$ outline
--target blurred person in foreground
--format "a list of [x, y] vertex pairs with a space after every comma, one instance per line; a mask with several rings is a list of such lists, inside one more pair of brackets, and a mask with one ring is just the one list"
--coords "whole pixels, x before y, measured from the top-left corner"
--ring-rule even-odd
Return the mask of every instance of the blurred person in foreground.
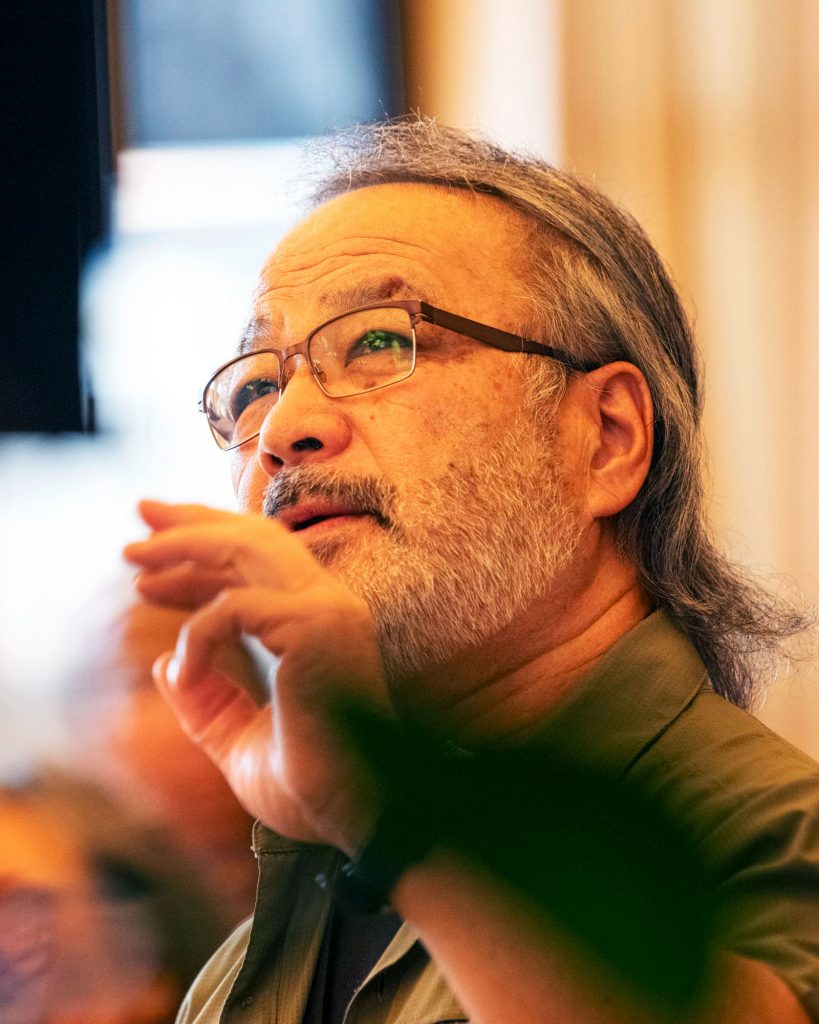
[[[50, 783], [38, 779], [0, 789], [0, 1019], [6, 1024], [166, 1024], [173, 1016], [183, 978], [186, 952], [169, 946], [161, 915], [168, 898], [168, 871], [144, 873], [144, 839], [138, 856], [112, 857], [103, 840], [89, 836], [87, 828], [77, 831], [75, 817], [81, 804], [90, 800], [99, 812], [99, 795], [62, 786], [55, 792]], [[109, 805], [110, 826], [121, 819], [116, 805]], [[196, 887], [183, 886], [186, 897], [203, 899]]]
[[[253, 924], [240, 928], [202, 972], [180, 1012], [180, 1021], [480, 1021], [484, 1024], [655, 1021], [661, 1017], [606, 976], [605, 965], [575, 954], [570, 903], [584, 904], [584, 887], [571, 880], [558, 787], [492, 782], [484, 752], [563, 754], [569, 762], [603, 767], [618, 785], [637, 787], [667, 812], [711, 871], [731, 922], [720, 935], [708, 996], [672, 1017], [701, 1024], [819, 1021], [819, 773], [815, 764], [748, 715], [765, 666], [807, 622], [759, 588], [716, 550], [705, 524], [699, 427], [701, 393], [692, 334], [667, 273], [640, 228], [601, 194], [534, 158], [513, 155], [470, 135], [418, 120], [353, 130], [332, 143], [334, 166], [318, 190], [313, 212], [282, 241], [263, 266], [252, 315], [236, 355], [205, 386], [202, 405], [219, 446], [229, 451], [240, 513], [145, 501], [140, 510], [153, 534], [125, 549], [147, 600], [191, 609], [178, 643], [155, 668], [159, 684], [190, 735], [209, 753], [258, 822], [253, 836], [261, 878]], [[343, 700], [379, 708], [397, 726], [436, 737], [442, 753], [426, 773], [427, 820], [407, 785], [400, 797], [337, 726]], [[630, 861], [618, 849], [615, 789], [601, 789], [576, 831], [576, 858], [591, 892], [614, 858], [624, 880]], [[220, 647], [250, 633], [280, 660], [263, 703], [214, 665]], [[491, 871], [495, 851], [513, 854], [534, 835], [540, 844], [526, 861], [533, 885], [552, 884], [555, 911], [532, 916]], [[446, 822], [468, 806], [477, 857]], [[663, 939], [660, 927], [639, 937], [644, 960]], [[663, 904], [664, 892], [645, 873], [649, 903]], [[686, 913], [682, 901], [665, 914], [669, 929]], [[623, 918], [639, 899], [639, 877], [632, 902], [624, 882]], [[589, 841], [600, 817], [612, 835]]]
[[[0, 791], [0, 1021], [9, 1024], [163, 1024], [174, 1018], [180, 1000], [204, 961], [252, 907], [255, 872], [248, 842], [249, 819], [210, 760], [188, 739], [152, 683], [150, 669], [155, 657], [175, 641], [184, 617], [179, 612], [122, 600], [122, 589], [114, 597], [107, 591], [105, 614], [96, 618], [85, 640], [83, 664], [75, 669], [66, 689], [66, 714], [75, 749], [58, 761], [41, 764], [7, 781]], [[235, 649], [227, 653], [232, 673], [253, 689], [251, 660]]]
[[[158, 654], [174, 644], [187, 615], [178, 609], [164, 609], [134, 600], [129, 587], [119, 584], [105, 594], [109, 609], [98, 616], [84, 642], [86, 653], [71, 679], [66, 706], [69, 728], [75, 742], [69, 764], [73, 773], [99, 788], [142, 821], [167, 835], [183, 864], [210, 894], [209, 902], [221, 932], [232, 927], [252, 910], [255, 882], [253, 858], [249, 856], [248, 817], [210, 759], [180, 729], [179, 722], [153, 684], [150, 670]], [[223, 666], [253, 694], [261, 692], [256, 666], [244, 647], [238, 644], [223, 647]]]

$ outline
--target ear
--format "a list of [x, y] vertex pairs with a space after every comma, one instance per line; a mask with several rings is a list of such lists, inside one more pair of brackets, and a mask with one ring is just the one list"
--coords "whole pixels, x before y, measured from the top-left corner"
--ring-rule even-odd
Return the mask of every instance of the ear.
[[592, 434], [588, 470], [588, 510], [594, 518], [610, 517], [625, 508], [637, 495], [647, 476], [653, 452], [653, 404], [647, 383], [641, 371], [631, 363], [619, 361], [604, 366], [586, 375], [585, 380], [589, 393]]

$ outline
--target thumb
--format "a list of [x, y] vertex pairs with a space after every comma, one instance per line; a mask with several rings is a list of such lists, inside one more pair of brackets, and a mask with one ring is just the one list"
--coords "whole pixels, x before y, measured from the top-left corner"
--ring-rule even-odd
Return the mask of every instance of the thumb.
[[181, 681], [178, 661], [173, 652], [166, 652], [157, 659], [153, 667], [154, 680], [159, 690], [177, 717], [185, 733], [204, 750], [219, 767], [223, 765], [243, 734], [262, 711], [246, 690], [224, 672], [212, 667], [199, 674], [195, 680]]

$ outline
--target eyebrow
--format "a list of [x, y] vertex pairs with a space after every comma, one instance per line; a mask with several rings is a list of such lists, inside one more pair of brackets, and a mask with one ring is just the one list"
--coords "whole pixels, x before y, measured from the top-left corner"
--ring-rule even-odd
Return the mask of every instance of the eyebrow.
[[253, 317], [248, 322], [243, 330], [236, 349], [237, 355], [244, 355], [258, 348], [264, 347], [264, 338], [269, 340], [272, 330], [272, 320], [267, 317]]
[[[354, 286], [340, 289], [331, 289], [320, 294], [318, 304], [323, 316], [329, 318], [356, 308], [389, 300], [410, 298], [431, 301], [428, 290], [415, 285], [399, 276], [393, 275], [362, 282]], [[273, 321], [270, 317], [261, 316], [251, 318], [243, 330], [237, 349], [237, 354], [242, 355], [261, 347], [270, 342], [273, 329]]]
[[391, 299], [427, 299], [426, 291], [397, 275], [362, 282], [352, 287], [341, 289], [332, 289], [319, 295], [319, 307], [329, 316], [359, 307]]

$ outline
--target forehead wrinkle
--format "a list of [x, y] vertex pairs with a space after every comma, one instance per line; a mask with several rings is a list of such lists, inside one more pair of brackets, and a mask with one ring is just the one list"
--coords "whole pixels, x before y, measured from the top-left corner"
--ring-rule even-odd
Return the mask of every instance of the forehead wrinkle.
[[[422, 234], [416, 238], [411, 233], [391, 232], [387, 223], [383, 232], [370, 226], [334, 234], [334, 224], [327, 230], [327, 225], [307, 220], [284, 239], [263, 266], [254, 299], [258, 313], [247, 325], [239, 344], [239, 353], [274, 343], [286, 330], [288, 307], [308, 297], [311, 308], [315, 308], [317, 323], [350, 309], [391, 299], [412, 298], [438, 305], [443, 301], [437, 297], [442, 288], [451, 304], [453, 298], [460, 307], [455, 281], [437, 281], [437, 273], [454, 263], [460, 266], [466, 257], [457, 247], [449, 255], [432, 247]], [[440, 287], [429, 287], [429, 272]], [[356, 281], [356, 264], [359, 260], [363, 265]], [[329, 286], [334, 278], [340, 279], [337, 287]], [[408, 273], [403, 273], [406, 261]], [[389, 267], [392, 260], [397, 268]]]
[[[311, 232], [304, 237], [297, 229], [295, 233], [283, 240], [267, 261], [267, 266], [298, 270], [313, 267], [328, 259], [339, 258], [347, 259], [375, 255], [394, 255], [404, 251], [417, 250], [427, 254], [430, 248], [422, 242], [400, 235], [353, 233], [342, 232], [336, 237], [317, 237], [317, 232]], [[334, 229], [321, 229], [330, 236]]]
[[343, 269], [348, 268], [352, 262], [362, 258], [400, 259], [404, 258], [417, 259], [419, 255], [426, 261], [435, 255], [426, 244], [396, 235], [356, 234], [353, 238], [346, 234], [333, 238], [316, 238], [312, 232], [305, 238], [300, 236], [297, 229], [296, 234], [287, 238], [269, 258], [262, 270], [262, 281], [276, 281], [262, 292], [267, 293], [274, 287], [291, 287], [291, 280], [295, 275], [297, 287], [315, 285], [320, 276], [332, 273], [337, 267]]
[[[276, 307], [276, 303], [296, 302], [299, 293], [308, 292], [324, 281], [340, 274], [349, 278], [352, 262], [358, 259], [377, 259], [381, 262], [394, 258], [400, 260], [407, 257], [407, 249], [418, 250], [427, 260], [432, 253], [423, 244], [378, 236], [359, 236], [353, 242], [393, 243], [396, 252], [390, 252], [388, 246], [381, 252], [378, 247], [352, 243], [350, 239], [333, 240], [324, 246], [325, 252], [314, 255], [310, 245], [290, 252], [279, 249], [272, 254], [262, 269], [253, 300], [257, 307], [272, 299], [265, 312], [252, 317], [242, 332], [237, 349], [239, 355], [267, 345], [285, 330], [286, 313]], [[367, 274], [366, 265], [362, 269], [362, 279], [351, 285], [323, 288], [316, 300], [319, 318], [328, 318], [359, 306], [374, 304], [387, 299], [413, 298], [436, 303], [435, 290], [417, 281], [417, 275], [413, 275], [414, 283], [400, 273], [382, 269], [372, 269]], [[343, 245], [342, 251], [325, 251], [336, 249]]]
[[[433, 302], [429, 289], [412, 283], [395, 274], [376, 274], [350, 286], [327, 289], [317, 299], [321, 315], [329, 317], [346, 312], [355, 308], [393, 299], [410, 298]], [[237, 351], [241, 354], [266, 346], [273, 339], [274, 327], [274, 317], [267, 315], [259, 315], [251, 318], [242, 332]], [[275, 322], [280, 323], [281, 317], [276, 315]], [[276, 289], [271, 288], [265, 295]]]

